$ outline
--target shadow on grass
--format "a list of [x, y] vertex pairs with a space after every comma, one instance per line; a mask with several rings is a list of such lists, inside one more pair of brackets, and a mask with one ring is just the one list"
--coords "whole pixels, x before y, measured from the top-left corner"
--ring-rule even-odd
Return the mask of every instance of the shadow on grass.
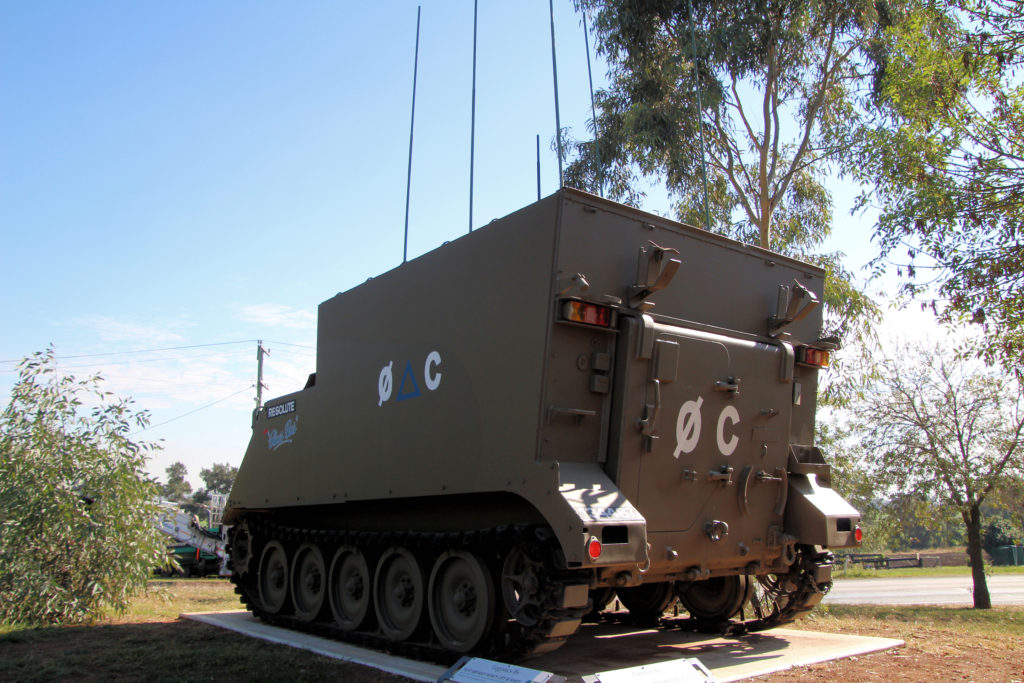
[[0, 681], [180, 681], [205, 680], [228, 681], [318, 681], [332, 679], [361, 683], [401, 681], [405, 679], [299, 650], [252, 639], [197, 622], [180, 620], [172, 622], [116, 624], [76, 627], [49, 627], [14, 631], [0, 637]]

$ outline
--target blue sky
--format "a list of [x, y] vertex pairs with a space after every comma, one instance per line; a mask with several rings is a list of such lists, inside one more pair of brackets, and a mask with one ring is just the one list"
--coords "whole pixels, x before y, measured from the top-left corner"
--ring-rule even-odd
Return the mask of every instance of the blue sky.
[[[102, 371], [109, 389], [151, 410], [154, 427], [140, 436], [165, 444], [150, 468], [159, 476], [172, 461], [184, 461], [197, 484], [199, 469], [219, 461], [238, 465], [248, 441], [258, 338], [272, 351], [265, 365], [268, 397], [296, 390], [314, 368], [315, 316], [319, 302], [401, 263], [417, 3], [396, 1], [387, 3], [184, 1], [168, 3], [3, 0], [0, 4], [0, 341], [0, 398], [16, 378], [13, 361], [53, 343], [62, 367], [77, 374]], [[477, 228], [536, 199], [536, 136], [540, 134], [542, 195], [557, 190], [557, 157], [549, 148], [555, 130], [548, 3], [544, 0], [480, 3], [473, 225]], [[468, 220], [473, 3], [423, 1], [410, 212], [410, 259], [467, 232]], [[579, 17], [568, 0], [557, 0], [555, 10], [561, 120], [582, 138], [590, 115], [585, 46]], [[853, 221], [842, 237], [854, 269], [865, 263], [869, 226]], [[595, 86], [603, 84], [605, 68], [594, 55]], [[665, 212], [655, 193], [645, 208]], [[851, 223], [841, 208], [836, 220]]]

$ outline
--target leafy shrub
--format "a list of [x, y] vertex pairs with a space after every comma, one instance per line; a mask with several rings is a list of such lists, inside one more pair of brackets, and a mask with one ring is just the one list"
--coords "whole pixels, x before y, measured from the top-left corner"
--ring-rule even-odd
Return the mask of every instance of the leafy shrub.
[[131, 439], [132, 432], [148, 425], [148, 412], [133, 410], [131, 400], [119, 399], [100, 389], [102, 380], [98, 375], [83, 380], [58, 372], [52, 348], [23, 360], [18, 366], [19, 378], [12, 390], [10, 402], [0, 414], [0, 620], [10, 623], [79, 623], [94, 620], [110, 609], [124, 611], [131, 597], [144, 589], [152, 568], [164, 562], [164, 543], [153, 524], [158, 488], [143, 471], [149, 454], [159, 446]]

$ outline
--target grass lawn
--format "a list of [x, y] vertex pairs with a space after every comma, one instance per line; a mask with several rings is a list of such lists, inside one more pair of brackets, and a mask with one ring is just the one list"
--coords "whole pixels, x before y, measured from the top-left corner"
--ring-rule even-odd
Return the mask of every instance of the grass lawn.
[[[138, 597], [126, 614], [113, 616], [91, 626], [26, 628], [0, 625], [0, 681], [274, 681], [286, 679], [290, 682], [336, 680], [357, 683], [396, 683], [406, 679], [302, 651], [260, 641], [200, 623], [179, 619], [179, 613], [241, 609], [231, 584], [224, 579], [153, 580], [146, 595]], [[1024, 679], [1024, 634], [1024, 607], [1001, 607], [984, 611], [965, 608], [822, 605], [794, 626], [801, 629], [900, 638], [908, 644], [898, 650], [781, 673], [757, 680], [780, 682], [805, 680], [806, 676], [826, 680], [949, 680], [961, 672], [973, 681]], [[865, 673], [865, 662], [870, 664], [871, 677]]]
[[92, 626], [26, 628], [0, 624], [0, 681], [238, 681], [279, 681], [286, 678], [290, 682], [337, 680], [359, 683], [404, 681], [400, 677], [384, 674], [284, 646], [271, 644], [210, 626], [178, 618], [180, 613], [231, 610], [243, 608], [229, 581], [223, 579], [151, 580], [147, 593], [136, 599], [126, 614], [112, 616]]
[[[972, 573], [969, 566], [957, 566], [925, 568], [866, 569], [856, 565], [852, 565], [847, 569], [843, 569], [842, 564], [837, 564], [833, 570], [833, 578], [880, 578], [950, 576], [968, 576]], [[985, 575], [1024, 575], [1024, 566], [993, 566], [985, 565]]]

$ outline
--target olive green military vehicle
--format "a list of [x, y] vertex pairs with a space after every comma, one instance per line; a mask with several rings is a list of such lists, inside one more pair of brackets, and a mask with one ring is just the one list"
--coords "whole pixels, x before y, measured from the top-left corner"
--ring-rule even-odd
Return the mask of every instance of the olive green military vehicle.
[[248, 608], [265, 620], [427, 657], [469, 652], [508, 659], [549, 651], [573, 634], [583, 618], [616, 598], [637, 619], [654, 620], [677, 599], [698, 627], [720, 629], [731, 618], [751, 629], [788, 622], [811, 609], [831, 586], [831, 548], [858, 545], [860, 515], [830, 487], [830, 468], [814, 444], [817, 378], [836, 342], [821, 338], [822, 269], [574, 190], [557, 193], [320, 304], [316, 369], [302, 390], [270, 401], [253, 415], [251, 440], [227, 506], [233, 579]]

